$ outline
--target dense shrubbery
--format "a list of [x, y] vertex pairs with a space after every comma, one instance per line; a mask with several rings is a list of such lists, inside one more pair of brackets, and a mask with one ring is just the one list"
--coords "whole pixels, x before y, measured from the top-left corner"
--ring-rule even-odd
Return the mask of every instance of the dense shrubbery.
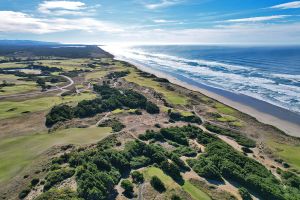
[[73, 108], [67, 105], [57, 105], [59, 106], [54, 106], [48, 114], [47, 113], [46, 120], [46, 124], [47, 126], [51, 126], [58, 122], [63, 121], [65, 121], [73, 118], [74, 116], [74, 112]]
[[133, 171], [131, 174], [131, 176], [133, 180], [133, 182], [139, 184], [144, 182], [144, 177], [142, 173], [138, 171]]
[[105, 76], [109, 79], [120, 78], [126, 76], [131, 72], [127, 71], [115, 71], [117, 72], [112, 72]]
[[169, 114], [170, 120], [177, 121], [181, 121], [200, 124], [202, 123], [202, 121], [199, 117], [194, 115], [186, 116], [181, 115], [181, 113], [177, 112], [170, 112]]
[[35, 200], [80, 200], [80, 199], [77, 194], [77, 193], [69, 189], [64, 189], [60, 190], [56, 189], [50, 189], [50, 190], [46, 192], [39, 196], [40, 197], [35, 198]]
[[206, 153], [198, 159], [194, 160], [189, 160], [190, 166], [200, 175], [205, 177], [212, 178], [211, 175], [213, 175], [214, 179], [219, 178], [221, 174], [226, 179], [232, 180], [237, 182], [246, 188], [259, 193], [263, 198], [268, 200], [299, 199], [299, 191], [294, 190], [289, 187], [285, 188], [281, 182], [268, 170], [262, 165], [256, 161], [247, 157], [240, 153], [235, 150], [230, 146], [218, 139], [215, 140], [212, 135], [210, 139], [208, 133], [205, 138], [205, 140], [207, 142], [206, 149]]
[[252, 200], [251, 194], [250, 194], [246, 188], [241, 187], [240, 189], [239, 187], [239, 193], [241, 196], [243, 200]]
[[156, 176], [154, 176], [152, 177], [150, 182], [152, 187], [156, 190], [161, 193], [162, 192], [166, 191], [166, 189], [164, 183]]
[[125, 125], [124, 125], [119, 121], [115, 119], [110, 119], [108, 120], [107, 120], [100, 124], [99, 127], [111, 127], [113, 131], [114, 132], [118, 132], [122, 130], [124, 127], [125, 129]]
[[49, 173], [48, 174], [45, 179], [46, 179], [46, 182], [44, 186], [44, 191], [45, 191], [49, 190], [52, 186], [70, 177], [75, 173], [74, 169], [67, 168], [63, 168], [61, 169], [57, 169], [59, 170], [52, 171]]
[[121, 186], [124, 190], [124, 195], [127, 197], [132, 197], [133, 195], [132, 196], [133, 192], [133, 187], [134, 189], [132, 182], [127, 179], [125, 181], [124, 179], [121, 183]]
[[147, 101], [146, 97], [134, 91], [130, 90], [120, 90], [111, 88], [107, 85], [99, 86], [94, 84], [94, 90], [101, 95], [102, 98], [98, 98], [91, 100], [84, 100], [78, 103], [77, 107], [72, 107], [64, 105], [57, 106], [53, 107], [47, 116], [46, 121], [46, 126], [51, 126], [56, 123], [60, 121], [65, 121], [74, 117], [78, 117], [82, 118], [87, 117], [92, 117], [98, 113], [110, 111], [120, 108], [124, 108], [139, 109], [137, 108], [146, 109], [150, 113], [159, 113], [159, 108], [152, 103]]
[[233, 132], [229, 130], [218, 127], [208, 123], [204, 125], [209, 131], [222, 135], [228, 136], [233, 138], [237, 143], [245, 147], [252, 148], [254, 148], [256, 146], [256, 142], [254, 140], [250, 139], [245, 136], [242, 135], [238, 133]]

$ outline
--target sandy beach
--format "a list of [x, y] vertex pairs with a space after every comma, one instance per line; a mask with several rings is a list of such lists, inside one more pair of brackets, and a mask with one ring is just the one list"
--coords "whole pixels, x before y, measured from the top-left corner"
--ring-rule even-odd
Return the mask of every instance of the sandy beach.
[[[286, 134], [297, 137], [300, 137], [300, 115], [297, 114], [282, 108], [260, 100], [244, 95], [236, 94], [232, 93], [222, 90], [214, 88], [209, 87], [195, 82], [191, 84], [180, 80], [172, 76], [162, 72], [154, 70], [137, 63], [127, 60], [123, 60], [134, 65], [139, 69], [146, 72], [151, 73], [161, 78], [166, 78], [172, 83], [186, 88], [193, 91], [197, 91], [207, 96], [238, 110], [251, 116], [255, 118], [259, 121], [263, 123], [272, 125], [278, 128], [286, 133]], [[187, 81], [192, 82], [192, 81], [185, 78]]]

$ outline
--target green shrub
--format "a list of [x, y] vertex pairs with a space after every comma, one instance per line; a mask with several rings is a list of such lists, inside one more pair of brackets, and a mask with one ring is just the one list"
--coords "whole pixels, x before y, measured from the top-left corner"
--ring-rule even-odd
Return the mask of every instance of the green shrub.
[[134, 183], [143, 183], [144, 182], [144, 178], [143, 174], [138, 171], [133, 171], [131, 174], [132, 178]]
[[161, 193], [165, 191], [166, 191], [166, 189], [164, 184], [157, 176], [153, 176], [151, 179], [150, 183], [152, 187], [156, 190]]
[[246, 188], [241, 187], [240, 189], [239, 187], [239, 193], [241, 196], [243, 200], [252, 200], [251, 194], [250, 194]]
[[20, 198], [18, 199], [23, 199], [30, 193], [31, 189], [29, 188], [25, 188], [27, 189], [24, 189], [20, 192], [18, 196]]
[[50, 190], [42, 194], [35, 199], [36, 200], [80, 200], [77, 193], [69, 189], [64, 189], [60, 190], [56, 189], [50, 189]]
[[160, 111], [159, 107], [153, 103], [149, 101], [146, 103], [146, 111], [151, 114], [158, 114]]
[[75, 171], [74, 169], [68, 168], [64, 168], [53, 171], [50, 171], [47, 175], [45, 179], [46, 179], [46, 182], [44, 186], [44, 191], [46, 191], [50, 189], [51, 187], [60, 182], [74, 175]]
[[121, 186], [124, 190], [125, 197], [126, 196], [132, 196], [134, 186], [133, 185], [131, 182], [132, 181], [130, 181], [126, 179], [127, 180], [122, 180], [121, 185]]

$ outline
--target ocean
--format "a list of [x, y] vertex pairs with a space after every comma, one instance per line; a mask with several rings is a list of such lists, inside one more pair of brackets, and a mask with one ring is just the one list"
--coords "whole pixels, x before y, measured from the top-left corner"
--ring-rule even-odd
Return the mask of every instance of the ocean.
[[300, 46], [287, 46], [275, 47], [277, 46], [261, 47], [231, 46], [204, 46], [168, 45], [166, 46], [122, 46], [106, 46], [101, 48], [115, 55], [117, 59], [123, 60], [140, 64], [151, 69], [173, 76], [179, 80], [194, 85], [214, 89], [231, 93], [245, 95], [274, 105], [288, 110], [300, 115]]

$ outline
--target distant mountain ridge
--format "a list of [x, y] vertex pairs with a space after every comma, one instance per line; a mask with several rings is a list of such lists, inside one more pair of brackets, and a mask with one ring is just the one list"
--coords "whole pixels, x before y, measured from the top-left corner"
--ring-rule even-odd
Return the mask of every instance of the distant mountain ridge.
[[34, 46], [39, 45], [37, 46], [46, 45], [61, 45], [61, 43], [55, 42], [36, 41], [32, 40], [0, 40], [0, 45], [6, 45], [23, 46]]

